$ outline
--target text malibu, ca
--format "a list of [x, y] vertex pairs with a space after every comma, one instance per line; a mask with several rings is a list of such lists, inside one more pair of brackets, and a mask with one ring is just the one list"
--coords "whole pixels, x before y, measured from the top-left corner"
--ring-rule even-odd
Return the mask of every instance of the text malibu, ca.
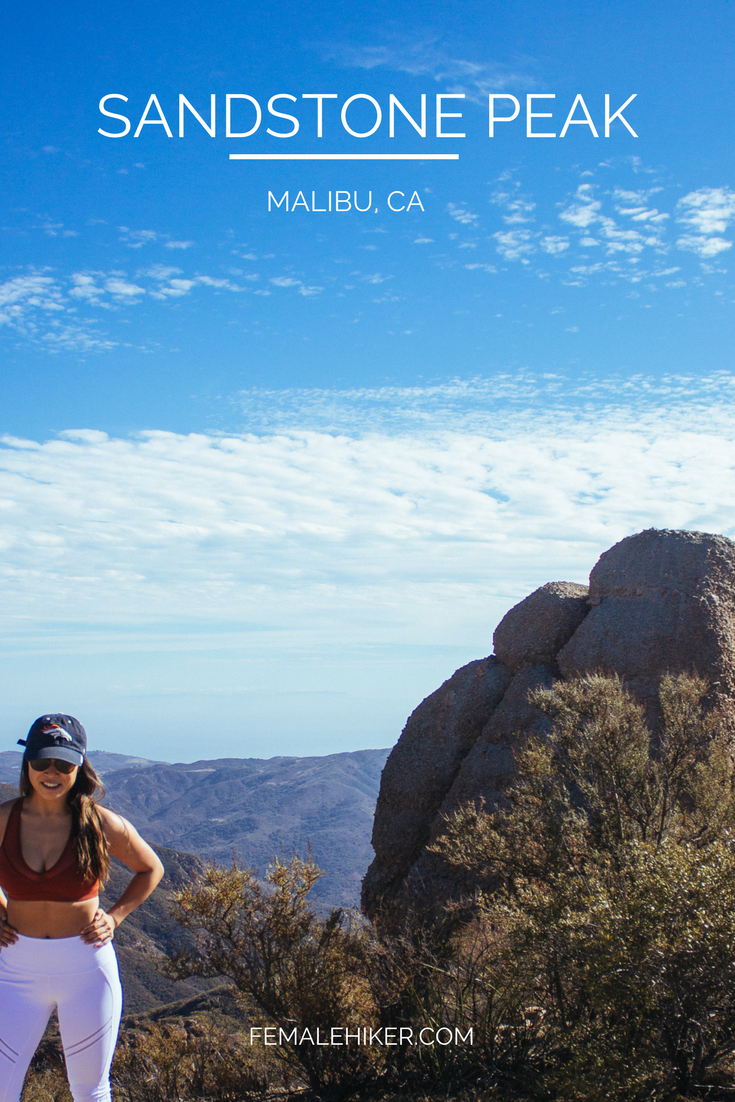
[[[529, 138], [565, 138], [571, 126], [583, 126], [593, 138], [610, 137], [611, 125], [618, 121], [634, 138], [638, 135], [623, 113], [637, 96], [632, 94], [614, 110], [610, 94], [595, 97], [593, 116], [584, 97], [579, 93], [558, 121], [564, 120], [560, 129], [551, 129], [553, 123], [537, 121], [553, 119], [555, 112], [538, 107], [553, 108], [554, 93], [529, 93], [525, 95], [525, 111], [521, 110], [521, 99], [509, 93], [493, 93], [488, 96], [488, 136], [494, 138], [497, 124], [511, 124], [525, 115], [525, 136]], [[278, 93], [268, 98], [266, 110], [271, 122], [279, 118], [289, 129], [265, 128], [267, 134], [276, 139], [294, 138], [307, 120], [316, 138], [335, 136], [339, 127], [353, 138], [364, 139], [385, 131], [385, 117], [380, 102], [370, 94], [360, 93], [348, 97], [342, 104], [338, 115], [324, 102], [339, 99], [337, 93], [301, 93], [300, 100], [310, 101], [307, 118], [276, 109], [281, 100], [299, 103], [299, 98], [289, 93]], [[139, 137], [145, 127], [156, 127], [170, 139], [174, 136], [168, 119], [174, 114], [166, 102], [168, 117], [156, 94], [150, 95], [134, 128], [128, 115], [107, 109], [112, 100], [128, 104], [128, 97], [119, 93], [109, 93], [100, 98], [99, 109], [103, 115], [122, 124], [117, 130], [98, 129], [98, 133], [107, 138]], [[225, 137], [235, 139], [250, 138], [259, 131], [264, 118], [263, 108], [257, 97], [244, 93], [229, 93], [224, 96]], [[391, 92], [387, 106], [388, 137], [395, 138], [397, 119], [402, 133], [411, 133], [409, 126], [423, 139], [429, 134], [426, 93], [410, 110]], [[442, 139], [465, 139], [468, 133], [460, 129], [462, 116], [459, 110], [445, 110], [449, 106], [457, 108], [465, 93], [432, 94], [434, 121], [430, 136]], [[185, 121], [190, 116], [214, 139], [217, 133], [217, 96], [211, 92], [208, 122], [184, 94], [178, 94], [178, 137], [185, 137]]]
[[[312, 189], [310, 203], [301, 189], [295, 195], [287, 189], [279, 198], [269, 190], [267, 204], [268, 211], [279, 210], [291, 211], [302, 210], [312, 213], [344, 213], [352, 211], [363, 213], [371, 211], [378, 212], [378, 206], [373, 206], [373, 195], [372, 190], [362, 192], [345, 190], [329, 191], [325, 193], [318, 193]], [[410, 194], [400, 190], [394, 190], [388, 194], [386, 204], [391, 211], [398, 213], [413, 210], [425, 211], [425, 209], [416, 189]]]

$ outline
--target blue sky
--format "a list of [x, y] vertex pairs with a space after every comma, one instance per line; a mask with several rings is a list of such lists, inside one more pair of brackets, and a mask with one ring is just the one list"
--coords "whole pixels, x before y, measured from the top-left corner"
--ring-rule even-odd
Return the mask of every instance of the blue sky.
[[[735, 197], [732, 164], [732, 7], [727, 4], [460, 3], [441, 13], [415, 3], [323, 6], [313, 15], [296, 5], [214, 3], [28, 5], [11, 12], [3, 48], [0, 321], [2, 400], [0, 494], [4, 740], [7, 749], [37, 713], [58, 708], [81, 716], [98, 747], [181, 761], [204, 756], [320, 753], [392, 744], [411, 709], [461, 663], [492, 651], [492, 630], [508, 607], [545, 580], [584, 580], [599, 553], [619, 538], [651, 525], [733, 533], [732, 249]], [[230, 161], [230, 152], [256, 154], [457, 154], [458, 160]], [[488, 97], [516, 97], [520, 115], [488, 132]], [[391, 94], [420, 125], [422, 95], [428, 107], [424, 138], [396, 107], [394, 137], [389, 132]], [[184, 137], [178, 136], [180, 94], [210, 123], [210, 96], [215, 95], [215, 136], [184, 106]], [[232, 131], [260, 127], [246, 139], [226, 135], [225, 96], [252, 96], [232, 102]], [[322, 211], [341, 192], [367, 211]], [[613, 112], [635, 93], [629, 105], [605, 135], [605, 95]], [[555, 139], [526, 136], [528, 95], [534, 132], [555, 132]], [[321, 138], [313, 94], [325, 94]], [[496, 101], [496, 116], [511, 112], [510, 98]], [[267, 203], [289, 191], [289, 210]]]

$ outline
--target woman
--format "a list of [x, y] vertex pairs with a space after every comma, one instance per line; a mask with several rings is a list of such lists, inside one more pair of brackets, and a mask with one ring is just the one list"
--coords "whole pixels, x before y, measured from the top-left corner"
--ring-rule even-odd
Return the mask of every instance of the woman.
[[[110, 1102], [109, 1073], [120, 1021], [122, 999], [116, 958], [111, 942], [117, 925], [148, 897], [163, 876], [163, 866], [154, 852], [126, 820], [96, 803], [95, 793], [103, 794], [97, 776], [86, 759], [86, 733], [72, 716], [56, 714], [41, 717], [33, 724], [25, 741], [19, 799], [0, 804], [0, 1102], [18, 1102], [25, 1074], [53, 1009], [57, 1009], [68, 1077], [74, 1102]], [[117, 857], [135, 874], [120, 898], [106, 913], [99, 905], [99, 893], [109, 869], [110, 857]]]

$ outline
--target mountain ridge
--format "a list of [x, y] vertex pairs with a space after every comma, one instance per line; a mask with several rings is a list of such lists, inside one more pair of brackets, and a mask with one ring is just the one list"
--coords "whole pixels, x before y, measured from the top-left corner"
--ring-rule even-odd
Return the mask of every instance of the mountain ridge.
[[[389, 753], [388, 749], [368, 750], [298, 757], [200, 759], [194, 762], [169, 763], [105, 751], [91, 751], [88, 759], [101, 775], [106, 791], [104, 803], [131, 820], [149, 842], [210, 861], [228, 864], [234, 859], [263, 875], [269, 863], [281, 854], [310, 852], [326, 872], [316, 893], [322, 907], [358, 905], [361, 880], [372, 858], [370, 835], [382, 769]], [[15, 795], [22, 758], [20, 751], [0, 752], [0, 794], [6, 799]]]

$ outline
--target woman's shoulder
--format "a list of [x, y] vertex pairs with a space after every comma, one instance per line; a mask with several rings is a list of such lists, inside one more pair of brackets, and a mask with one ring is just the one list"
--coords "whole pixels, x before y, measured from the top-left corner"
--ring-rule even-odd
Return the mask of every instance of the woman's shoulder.
[[117, 837], [122, 837], [128, 835], [133, 828], [129, 821], [118, 813], [100, 804], [96, 804], [96, 809], [108, 838]]
[[0, 804], [0, 824], [4, 825], [7, 821], [13, 808], [22, 800], [22, 797], [15, 797]]
[[14, 806], [19, 802], [19, 798], [16, 798], [0, 803], [0, 846], [4, 838], [6, 828], [10, 814]]
[[159, 880], [163, 872], [163, 866], [155, 852], [127, 819], [110, 809], [97, 805], [105, 835], [112, 855], [118, 858], [131, 869], [137, 872], [160, 870]]

